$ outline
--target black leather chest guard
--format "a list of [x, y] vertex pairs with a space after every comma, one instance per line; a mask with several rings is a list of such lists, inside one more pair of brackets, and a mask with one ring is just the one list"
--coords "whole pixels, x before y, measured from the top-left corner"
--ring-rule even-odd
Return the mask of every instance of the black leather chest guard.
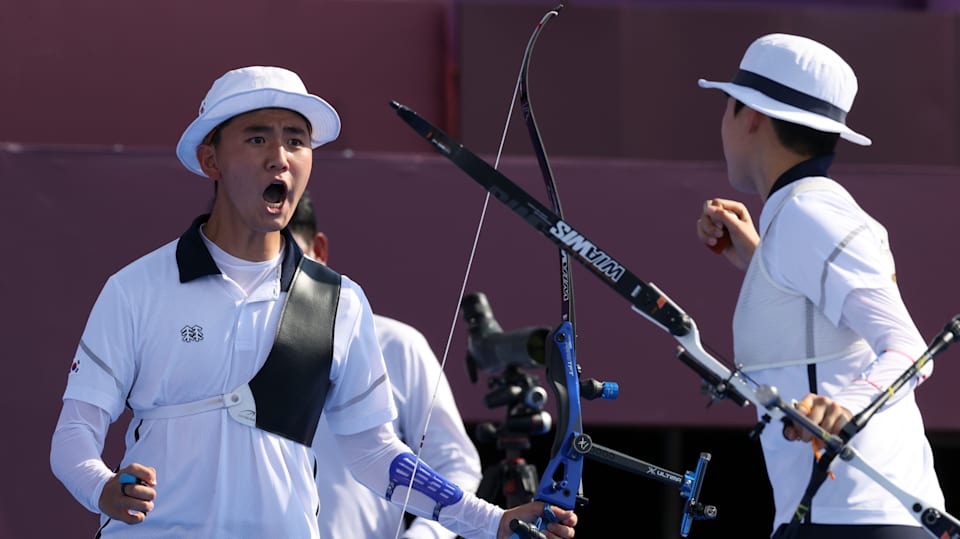
[[311, 445], [330, 384], [329, 377], [333, 354], [334, 329], [342, 275], [305, 256], [301, 260], [292, 281], [281, 315], [274, 344], [265, 363], [249, 383], [256, 407], [256, 427], [305, 445]]

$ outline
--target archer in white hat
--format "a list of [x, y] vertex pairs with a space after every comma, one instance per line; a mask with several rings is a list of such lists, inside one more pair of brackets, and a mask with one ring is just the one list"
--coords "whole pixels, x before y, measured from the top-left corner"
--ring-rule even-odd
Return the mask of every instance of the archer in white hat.
[[[368, 301], [358, 283], [329, 269], [319, 273], [328, 281], [294, 302], [286, 301], [319, 271], [307, 261], [287, 227], [311, 175], [313, 149], [336, 138], [341, 126], [336, 112], [326, 101], [308, 92], [297, 74], [278, 67], [255, 66], [229, 71], [215, 82], [179, 142], [176, 154], [188, 170], [217, 182], [212, 214], [198, 217], [180, 237], [128, 265], [109, 278], [91, 312], [70, 369], [61, 415], [54, 433], [50, 459], [54, 473], [82, 505], [101, 516], [100, 537], [260, 537], [317, 538], [319, 504], [314, 476], [315, 460], [325, 458], [312, 447], [321, 410], [351, 473], [364, 485], [397, 504], [406, 504], [411, 475], [415, 484], [431, 487], [409, 493], [408, 511], [435, 520], [462, 537], [507, 538], [511, 519], [533, 521], [545, 511], [544, 503], [532, 502], [506, 511], [460, 489], [422, 462], [415, 466], [412, 451], [398, 439], [392, 425], [396, 412]], [[133, 411], [121, 464], [111, 470], [99, 455], [109, 428], [128, 407]], [[550, 537], [572, 537], [577, 517], [572, 511], [552, 509], [560, 521], [549, 524]], [[280, 317], [300, 304], [306, 305], [305, 316]], [[302, 350], [316, 341], [304, 335], [327, 335], [324, 345]], [[316, 367], [325, 356], [327, 371]], [[310, 312], [329, 313], [310, 319]]]
[[[775, 33], [757, 39], [748, 48], [731, 82], [698, 81], [701, 87], [721, 89], [728, 96], [720, 130], [729, 181], [736, 190], [758, 196], [763, 204], [757, 228], [742, 202], [716, 198], [705, 202], [696, 226], [699, 240], [745, 272], [733, 322], [735, 361], [756, 383], [776, 386], [785, 402], [795, 401], [808, 418], [837, 435], [852, 416], [861, 411], [927, 349], [900, 296], [887, 230], [859, 207], [851, 195], [828, 172], [839, 139], [866, 146], [872, 141], [846, 124], [858, 87], [853, 70], [835, 51], [809, 38]], [[815, 465], [810, 433], [798, 427], [771, 425], [761, 435], [766, 470], [773, 490], [775, 509], [773, 528], [776, 538], [902, 539], [927, 537], [914, 515], [883, 487], [838, 459], [831, 469], [836, 479], [826, 479], [811, 500], [803, 497]], [[911, 494], [943, 508], [943, 497], [913, 389], [932, 373], [932, 362], [871, 419], [852, 440], [864, 459]]]

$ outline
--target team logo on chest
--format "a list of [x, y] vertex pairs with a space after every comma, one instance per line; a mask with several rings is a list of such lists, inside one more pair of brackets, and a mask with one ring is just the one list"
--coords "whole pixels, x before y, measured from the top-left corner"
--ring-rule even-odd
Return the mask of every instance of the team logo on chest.
[[185, 342], [199, 342], [203, 340], [203, 328], [198, 325], [186, 325], [180, 331], [181, 339]]

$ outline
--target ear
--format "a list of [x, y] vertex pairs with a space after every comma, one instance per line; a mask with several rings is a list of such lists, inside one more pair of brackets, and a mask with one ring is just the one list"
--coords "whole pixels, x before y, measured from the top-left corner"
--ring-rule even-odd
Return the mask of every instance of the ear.
[[200, 144], [197, 148], [197, 155], [198, 161], [202, 170], [211, 180], [221, 180], [222, 174], [217, 161], [215, 148], [209, 144]]
[[323, 232], [317, 232], [314, 237], [310, 247], [314, 259], [325, 265], [327, 264], [328, 254], [328, 240], [326, 236]]
[[770, 117], [763, 114], [748, 107], [745, 108], [749, 111], [749, 120], [748, 129], [750, 133], [754, 133], [758, 131], [764, 122], [770, 122]]

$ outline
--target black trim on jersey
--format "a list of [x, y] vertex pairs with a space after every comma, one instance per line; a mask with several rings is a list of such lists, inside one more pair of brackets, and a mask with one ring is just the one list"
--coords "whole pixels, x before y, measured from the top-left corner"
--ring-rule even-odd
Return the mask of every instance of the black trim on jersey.
[[[807, 365], [808, 385], [809, 394], [810, 393], [818, 394], [817, 370], [815, 362]], [[813, 516], [813, 504], [811, 499], [810, 501], [805, 519], [800, 525], [808, 525], [812, 524]], [[815, 480], [818, 471], [817, 466], [818, 459], [814, 457], [812, 462], [811, 475], [811, 480]]]
[[[206, 246], [200, 233], [200, 226], [209, 220], [209, 214], [198, 216], [179, 239], [176, 250], [176, 257], [181, 283], [186, 283], [201, 277], [221, 274]], [[281, 232], [288, 248], [284, 252], [281, 271], [281, 291], [288, 291], [300, 259], [304, 255], [288, 229], [284, 228]]]
[[775, 182], [767, 196], [768, 199], [777, 191], [798, 180], [809, 177], [829, 177], [827, 173], [836, 155], [832, 153], [815, 157], [797, 164], [783, 173]]
[[[313, 462], [313, 477], [316, 482], [318, 472], [318, 461], [316, 455], [314, 455]], [[318, 503], [315, 510], [315, 517], [319, 517], [321, 507], [321, 503]]]

